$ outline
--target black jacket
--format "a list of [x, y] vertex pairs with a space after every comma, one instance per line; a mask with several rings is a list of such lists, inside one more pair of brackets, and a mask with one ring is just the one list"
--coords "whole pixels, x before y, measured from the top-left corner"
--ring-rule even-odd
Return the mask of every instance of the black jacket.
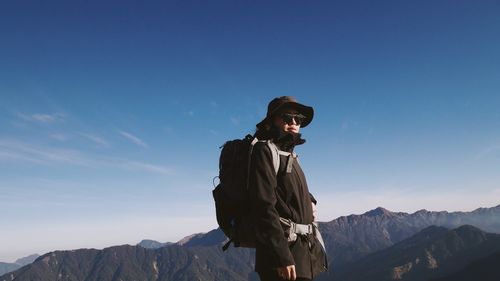
[[[286, 172], [287, 156], [280, 156], [280, 168], [277, 176], [273, 167], [272, 154], [267, 144], [260, 142], [255, 145], [250, 166], [249, 181], [252, 214], [255, 220], [257, 242], [256, 249], [256, 258], [255, 271], [263, 272], [287, 265], [295, 265], [297, 276], [311, 279], [326, 268], [325, 255], [320, 244], [313, 235], [301, 236], [294, 242], [289, 243], [279, 219], [280, 217], [288, 219], [301, 224], [309, 224], [313, 222], [313, 214], [311, 202], [317, 203], [309, 192], [304, 174], [298, 162], [294, 160], [293, 167], [291, 173]], [[292, 140], [286, 138], [276, 142], [279, 149], [292, 152], [295, 145], [303, 143], [302, 139]]]

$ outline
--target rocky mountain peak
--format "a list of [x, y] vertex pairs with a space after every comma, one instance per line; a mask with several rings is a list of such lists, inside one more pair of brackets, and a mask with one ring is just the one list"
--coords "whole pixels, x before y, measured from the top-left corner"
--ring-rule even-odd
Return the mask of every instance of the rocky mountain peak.
[[363, 214], [363, 215], [371, 217], [382, 216], [391, 216], [396, 214], [382, 207], [376, 207], [378, 208], [369, 211]]
[[153, 240], [145, 239], [136, 245], [148, 249], [155, 249], [167, 246], [172, 244], [173, 243], [169, 242], [164, 243]]

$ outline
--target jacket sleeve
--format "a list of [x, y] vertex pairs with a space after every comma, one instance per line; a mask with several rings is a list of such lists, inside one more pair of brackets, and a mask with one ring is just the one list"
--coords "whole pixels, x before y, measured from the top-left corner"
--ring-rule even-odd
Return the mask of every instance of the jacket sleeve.
[[286, 238], [279, 219], [279, 215], [275, 207], [277, 199], [276, 197], [277, 179], [273, 164], [271, 151], [265, 143], [257, 143], [254, 148], [249, 174], [249, 185], [252, 211], [255, 221], [257, 242], [263, 246], [277, 263], [278, 266], [286, 266], [295, 264], [294, 260], [288, 246]]

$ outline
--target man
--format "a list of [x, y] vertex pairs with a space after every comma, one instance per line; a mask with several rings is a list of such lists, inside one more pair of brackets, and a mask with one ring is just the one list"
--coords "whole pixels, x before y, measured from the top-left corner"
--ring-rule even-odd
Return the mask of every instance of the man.
[[253, 149], [249, 175], [249, 186], [251, 202], [251, 209], [256, 228], [256, 262], [255, 269], [258, 273], [262, 281], [283, 280], [311, 280], [319, 273], [327, 269], [326, 256], [320, 236], [314, 221], [313, 207], [317, 202], [309, 192], [304, 174], [293, 151], [296, 145], [300, 145], [305, 142], [300, 133], [300, 129], [306, 127], [312, 121], [314, 113], [313, 108], [299, 103], [292, 97], [284, 96], [272, 100], [269, 104], [266, 116], [257, 126], [255, 137], [273, 142], [280, 151], [280, 167], [277, 175], [274, 169], [270, 146], [263, 142], [257, 143]]

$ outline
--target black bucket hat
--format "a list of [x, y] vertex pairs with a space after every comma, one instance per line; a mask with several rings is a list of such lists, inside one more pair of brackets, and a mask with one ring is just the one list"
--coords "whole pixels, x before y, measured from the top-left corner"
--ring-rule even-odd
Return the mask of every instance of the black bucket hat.
[[259, 128], [263, 128], [265, 124], [271, 124], [273, 117], [283, 109], [288, 108], [292, 108], [298, 111], [298, 112], [306, 117], [301, 126], [302, 128], [307, 126], [312, 120], [314, 115], [314, 111], [312, 107], [308, 106], [298, 103], [294, 97], [288, 96], [284, 96], [273, 99], [268, 105], [268, 108], [266, 116], [263, 120], [256, 125]]

